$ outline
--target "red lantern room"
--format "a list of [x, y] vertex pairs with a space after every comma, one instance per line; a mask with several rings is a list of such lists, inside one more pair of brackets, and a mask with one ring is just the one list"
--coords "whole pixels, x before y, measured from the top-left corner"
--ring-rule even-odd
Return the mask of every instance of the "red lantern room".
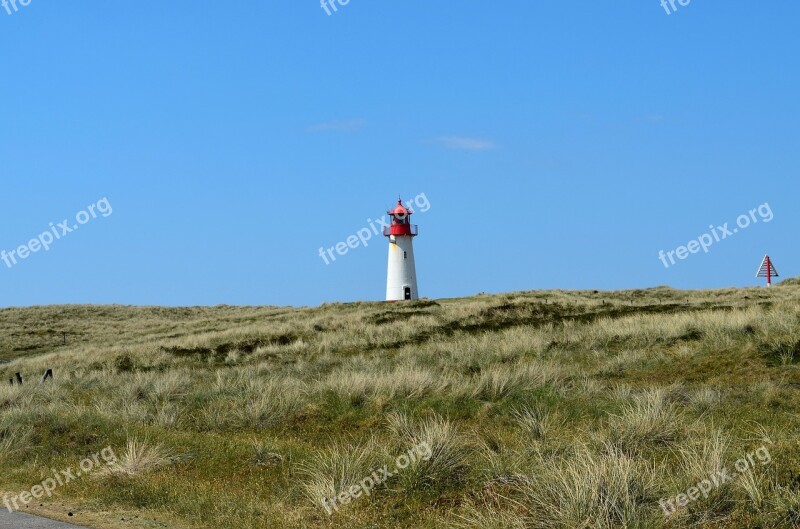
[[413, 237], [418, 235], [418, 227], [410, 223], [410, 217], [414, 212], [404, 206], [400, 198], [396, 207], [387, 213], [391, 218], [391, 222], [390, 226], [386, 226], [383, 231], [385, 236], [389, 237], [394, 236], [408, 236]]

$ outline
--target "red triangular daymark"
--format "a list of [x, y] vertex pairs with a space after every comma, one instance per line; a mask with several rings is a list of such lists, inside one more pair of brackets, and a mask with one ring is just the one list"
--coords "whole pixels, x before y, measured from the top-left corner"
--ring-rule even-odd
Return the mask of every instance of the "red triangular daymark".
[[779, 277], [778, 271], [775, 268], [769, 256], [765, 255], [757, 272], [756, 277], [763, 277], [767, 278], [768, 287], [770, 286], [772, 277]]

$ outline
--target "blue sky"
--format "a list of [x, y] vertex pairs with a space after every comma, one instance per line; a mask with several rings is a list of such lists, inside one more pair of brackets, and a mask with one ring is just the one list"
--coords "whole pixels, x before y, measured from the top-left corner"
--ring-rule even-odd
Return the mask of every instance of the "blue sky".
[[[64, 303], [112, 303], [162, 305], [248, 304], [314, 305], [324, 301], [381, 300], [385, 290], [387, 241], [375, 238], [327, 266], [317, 253], [362, 229], [397, 200], [425, 194], [431, 208], [415, 215], [421, 235], [414, 241], [421, 295], [436, 298], [515, 290], [639, 288], [666, 284], [683, 289], [760, 284], [753, 276], [764, 253], [769, 252], [782, 276], [799, 275], [798, 207], [800, 56], [800, 2], [694, 1], [668, 15], [657, 0], [530, 2], [387, 2], [352, 0], [329, 17], [316, 0], [215, 2], [58, 2], [35, 0], [11, 15], [0, 7], [0, 182], [0, 249], [11, 251], [105, 197], [113, 209], [10, 267], [0, 261], [0, 306]], [[665, 268], [657, 252], [673, 250], [766, 202], [774, 215]]]

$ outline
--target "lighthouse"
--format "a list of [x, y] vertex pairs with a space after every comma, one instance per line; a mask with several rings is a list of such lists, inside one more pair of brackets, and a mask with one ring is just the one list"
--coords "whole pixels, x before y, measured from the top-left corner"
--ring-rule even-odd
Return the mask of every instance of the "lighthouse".
[[392, 210], [387, 212], [390, 217], [390, 224], [384, 227], [384, 236], [389, 237], [389, 247], [386, 301], [416, 300], [419, 298], [413, 249], [413, 238], [418, 235], [417, 225], [412, 225], [410, 217], [414, 212], [402, 205], [402, 200], [398, 200], [397, 206]]

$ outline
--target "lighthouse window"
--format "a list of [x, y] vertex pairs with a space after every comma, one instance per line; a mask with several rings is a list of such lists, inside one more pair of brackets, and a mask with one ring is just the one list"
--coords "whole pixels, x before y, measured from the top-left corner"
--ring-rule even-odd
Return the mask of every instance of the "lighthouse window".
[[407, 253], [408, 252], [404, 251], [404, 259], [407, 259]]

